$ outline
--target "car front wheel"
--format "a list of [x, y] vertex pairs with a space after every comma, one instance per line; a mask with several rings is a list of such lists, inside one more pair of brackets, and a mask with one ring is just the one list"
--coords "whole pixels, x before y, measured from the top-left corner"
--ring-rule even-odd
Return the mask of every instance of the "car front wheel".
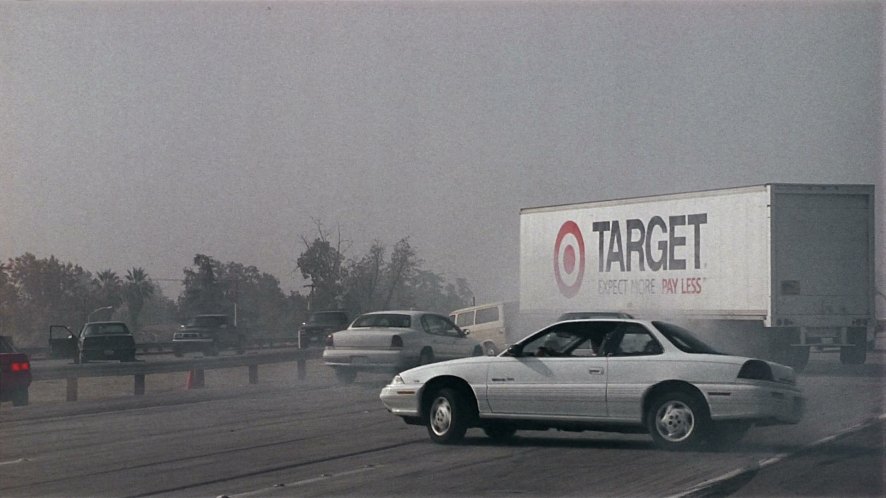
[[698, 397], [683, 391], [672, 391], [656, 397], [650, 405], [647, 415], [647, 428], [656, 446], [662, 449], [671, 450], [687, 450], [697, 448], [705, 439], [710, 423], [708, 411], [704, 403]]
[[468, 427], [469, 413], [468, 403], [462, 394], [452, 388], [445, 388], [434, 393], [426, 415], [427, 430], [431, 440], [439, 444], [453, 444], [462, 440]]

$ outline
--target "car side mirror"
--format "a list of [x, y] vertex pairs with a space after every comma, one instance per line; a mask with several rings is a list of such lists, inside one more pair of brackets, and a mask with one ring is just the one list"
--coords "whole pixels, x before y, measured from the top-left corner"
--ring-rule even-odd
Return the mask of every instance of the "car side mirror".
[[521, 357], [523, 348], [521, 344], [515, 344], [507, 347], [502, 356], [517, 357]]

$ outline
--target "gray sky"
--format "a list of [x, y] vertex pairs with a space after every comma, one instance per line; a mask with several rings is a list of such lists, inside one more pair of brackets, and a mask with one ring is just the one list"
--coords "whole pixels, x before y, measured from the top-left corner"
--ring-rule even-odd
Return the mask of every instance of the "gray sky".
[[[479, 302], [517, 298], [519, 208], [772, 182], [878, 183], [880, 248], [884, 237], [883, 20], [881, 2], [168, 2], [0, 2], [0, 256], [3, 260], [29, 251], [46, 258], [51, 254], [94, 271], [142, 266], [155, 278], [179, 278], [196, 253], [255, 266], [278, 277], [286, 291], [304, 283], [291, 272], [303, 247], [298, 235], [314, 236], [313, 217], [353, 242], [347, 257], [363, 253], [374, 238], [390, 245], [407, 235], [429, 269], [468, 279]], [[886, 283], [881, 251], [879, 282]]]

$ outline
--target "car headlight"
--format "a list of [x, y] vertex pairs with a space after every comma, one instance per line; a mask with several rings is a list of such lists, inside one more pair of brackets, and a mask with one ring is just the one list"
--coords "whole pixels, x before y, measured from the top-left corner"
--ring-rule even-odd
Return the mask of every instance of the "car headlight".
[[405, 384], [405, 383], [401, 376], [399, 375], [397, 375], [392, 379], [391, 384], [392, 385], [396, 385], [401, 384], [399, 385]]

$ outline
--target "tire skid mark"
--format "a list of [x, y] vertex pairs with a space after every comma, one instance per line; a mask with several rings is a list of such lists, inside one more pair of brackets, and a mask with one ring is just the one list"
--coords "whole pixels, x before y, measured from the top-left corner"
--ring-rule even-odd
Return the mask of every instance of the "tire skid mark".
[[368, 465], [356, 469], [335, 473], [323, 474], [317, 477], [305, 479], [289, 483], [283, 483], [246, 492], [234, 494], [227, 494], [221, 495], [227, 498], [240, 498], [259, 495], [264, 493], [283, 488], [292, 488], [326, 480], [342, 477], [375, 470], [382, 466], [378, 465]]
[[256, 470], [195, 483], [163, 489], [159, 489], [133, 495], [130, 495], [126, 498], [138, 498], [176, 492], [239, 479], [258, 476], [264, 474], [276, 472], [344, 459], [408, 446], [427, 442], [423, 439], [417, 439], [415, 440], [392, 444], [364, 450], [330, 456], [308, 461], [265, 468]]
[[702, 498], [728, 495], [738, 490], [748, 482], [761, 470], [791, 457], [814, 449], [825, 444], [836, 441], [877, 423], [886, 420], [886, 412], [853, 425], [836, 433], [803, 446], [790, 453], [782, 453], [762, 459], [754, 464], [732, 471], [715, 478], [703, 482], [687, 491], [670, 496], [669, 498]]

